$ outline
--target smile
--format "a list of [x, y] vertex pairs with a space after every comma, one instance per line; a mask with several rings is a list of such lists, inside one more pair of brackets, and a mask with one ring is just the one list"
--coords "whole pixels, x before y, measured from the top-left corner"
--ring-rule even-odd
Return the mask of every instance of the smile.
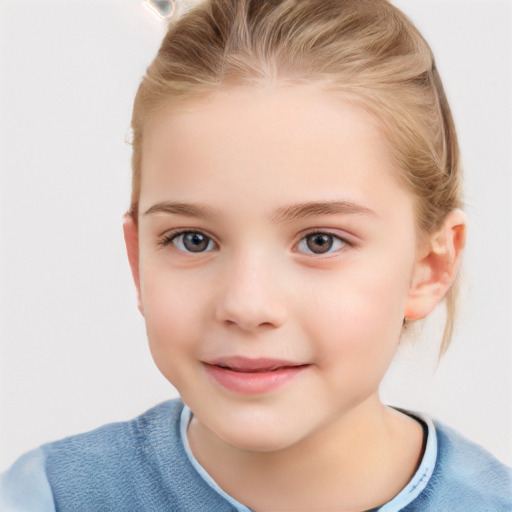
[[215, 361], [205, 362], [205, 368], [210, 377], [224, 388], [230, 391], [241, 394], [263, 394], [275, 390], [291, 380], [311, 365], [287, 361], [262, 358], [258, 359], [252, 359], [236, 356], [238, 357], [223, 358]]

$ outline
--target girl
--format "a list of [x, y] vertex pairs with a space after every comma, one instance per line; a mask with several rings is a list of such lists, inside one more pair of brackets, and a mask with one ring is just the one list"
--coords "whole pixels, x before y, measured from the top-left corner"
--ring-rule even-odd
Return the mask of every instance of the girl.
[[327, 510], [350, 511], [375, 510], [511, 510], [510, 471], [483, 450], [427, 416], [384, 406], [377, 390], [404, 333], [445, 299], [448, 315], [441, 352], [448, 347], [453, 327], [457, 274], [465, 239], [466, 222], [461, 207], [461, 176], [457, 140], [449, 108], [430, 48], [409, 21], [386, 0], [212, 0], [203, 3], [173, 22], [137, 93], [133, 113], [133, 175], [131, 207], [124, 224], [127, 249], [152, 356], [161, 372], [180, 392], [181, 400], [166, 402], [130, 422], [106, 426], [95, 431], [47, 445], [19, 459], [4, 480], [6, 508], [22, 503], [26, 510]]

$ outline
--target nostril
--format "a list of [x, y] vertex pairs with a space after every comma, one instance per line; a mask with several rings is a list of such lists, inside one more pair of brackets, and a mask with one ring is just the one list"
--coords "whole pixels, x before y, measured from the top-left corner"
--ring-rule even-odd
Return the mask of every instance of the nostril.
[[281, 326], [286, 320], [285, 309], [269, 302], [260, 304], [257, 308], [255, 304], [231, 303], [225, 301], [217, 306], [216, 316], [217, 320], [221, 322], [227, 327], [240, 329], [244, 331], [250, 331], [263, 328], [276, 328]]

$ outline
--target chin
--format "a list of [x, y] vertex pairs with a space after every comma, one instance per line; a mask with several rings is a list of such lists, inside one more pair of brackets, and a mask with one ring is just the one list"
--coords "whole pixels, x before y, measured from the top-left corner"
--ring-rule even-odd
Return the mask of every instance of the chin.
[[284, 433], [278, 436], [276, 435], [265, 435], [261, 432], [256, 435], [252, 435], [244, 432], [224, 437], [224, 441], [237, 449], [250, 452], [267, 453], [275, 452], [283, 450], [289, 447], [294, 442]]
[[240, 450], [265, 453], [280, 451], [286, 449], [300, 441], [304, 436], [291, 425], [284, 421], [284, 424], [270, 420], [266, 422], [259, 421], [248, 418], [243, 421], [232, 421], [227, 424], [220, 425], [212, 429], [218, 437], [230, 445]]

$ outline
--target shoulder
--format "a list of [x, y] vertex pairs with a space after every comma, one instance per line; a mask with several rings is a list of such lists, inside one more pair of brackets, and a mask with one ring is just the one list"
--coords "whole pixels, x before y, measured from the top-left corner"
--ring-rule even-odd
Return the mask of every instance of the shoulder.
[[451, 512], [473, 510], [499, 512], [510, 512], [512, 508], [512, 474], [511, 469], [504, 465], [483, 448], [464, 437], [453, 429], [439, 422], [435, 422], [437, 441], [437, 458], [434, 470], [429, 482], [410, 510], [445, 510]]
[[158, 456], [162, 446], [171, 451], [178, 443], [179, 438], [177, 426], [180, 413], [183, 406], [180, 400], [166, 401], [129, 421], [108, 424], [88, 432], [68, 437], [42, 446], [41, 449], [44, 455], [47, 475], [54, 491], [75, 486], [96, 484], [128, 476], [150, 460]]
[[160, 465], [161, 459], [166, 459], [169, 472], [184, 459], [176, 454], [179, 447], [178, 427], [180, 412], [183, 406], [181, 402], [176, 400], [162, 403], [130, 421], [108, 424], [92, 431], [66, 438], [43, 446], [46, 473], [52, 489], [57, 508], [61, 505], [71, 506], [78, 510], [106, 509], [110, 506], [131, 506], [138, 495], [151, 495], [157, 492], [153, 481]]
[[62, 439], [42, 446], [47, 460], [58, 457], [60, 453], [64, 452], [68, 461], [79, 456], [82, 460], [89, 457], [97, 462], [102, 461], [103, 463], [112, 458], [113, 454], [120, 453], [129, 454], [130, 450], [137, 449], [137, 455], [146, 448], [145, 442], [149, 440], [160, 442], [165, 435], [165, 441], [175, 441], [177, 430], [171, 427], [178, 425], [183, 403], [179, 400], [171, 400], [162, 403], [150, 409], [132, 420], [104, 425], [94, 430]]
[[228, 503], [210, 488], [201, 478], [191, 464], [185, 452], [180, 433], [181, 414], [183, 407], [181, 400], [171, 400], [158, 405], [130, 421], [108, 424], [92, 431], [49, 443], [19, 459], [9, 472], [14, 478], [17, 488], [17, 504], [22, 494], [31, 494], [36, 503], [48, 503], [47, 508], [22, 506], [0, 509], [10, 512], [37, 510], [48, 512], [61, 509], [86, 511], [107, 510], [150, 510], [154, 511], [221, 510], [231, 510]]
[[22, 512], [30, 510], [37, 510], [41, 512], [54, 512], [55, 508], [51, 489], [45, 472], [43, 451], [39, 448], [31, 451], [25, 454], [21, 457], [5, 472], [0, 475], [0, 509], [4, 512]]
[[183, 404], [177, 400], [162, 403], [130, 421], [108, 424], [92, 431], [46, 444], [21, 456], [7, 471], [0, 475], [0, 510], [8, 512], [20, 512], [30, 510], [53, 512], [64, 495], [75, 492], [76, 488], [82, 486], [89, 489], [96, 475], [101, 474], [104, 478], [103, 486], [115, 481], [119, 474], [139, 466], [141, 455], [155, 439], [157, 446], [164, 430], [166, 434], [165, 442], [172, 444], [174, 440], [172, 425], [177, 423]]

